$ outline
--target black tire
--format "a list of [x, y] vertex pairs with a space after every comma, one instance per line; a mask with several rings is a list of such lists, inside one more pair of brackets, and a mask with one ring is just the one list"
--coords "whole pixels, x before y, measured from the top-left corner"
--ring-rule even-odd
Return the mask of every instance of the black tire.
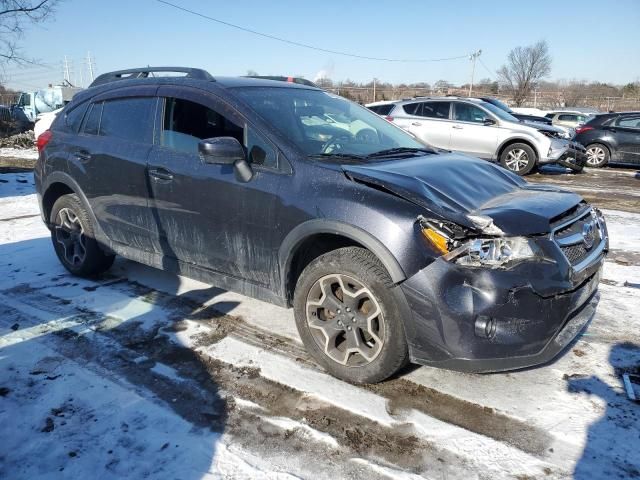
[[[67, 270], [76, 276], [91, 277], [102, 273], [110, 268], [114, 261], [115, 255], [104, 253], [95, 239], [94, 228], [90, 215], [76, 194], [67, 194], [57, 199], [52, 208], [50, 216], [51, 232], [51, 237], [54, 249], [60, 261]], [[70, 224], [75, 228], [67, 228]]]
[[586, 150], [587, 159], [586, 164], [587, 167], [595, 168], [599, 168], [603, 167], [609, 163], [610, 157], [610, 153], [609, 149], [605, 145], [597, 143], [594, 143], [587, 145]]
[[[500, 156], [500, 162], [503, 167], [516, 174], [522, 176], [526, 175], [533, 170], [537, 163], [537, 157], [535, 152], [529, 145], [522, 143], [514, 143], [505, 147]], [[519, 156], [519, 159], [514, 158]]]
[[[294, 296], [294, 310], [297, 329], [307, 350], [316, 361], [334, 376], [355, 384], [376, 383], [384, 380], [394, 374], [408, 363], [409, 357], [403, 319], [408, 311], [407, 301], [399, 287], [393, 285], [388, 273], [377, 257], [368, 250], [356, 247], [344, 247], [325, 254], [312, 261], [303, 271], [297, 283]], [[369, 295], [373, 298], [355, 300], [356, 304], [364, 302], [357, 310], [359, 320], [347, 318], [354, 313], [343, 312], [341, 316], [337, 313], [329, 320], [319, 318], [330, 313], [308, 313], [308, 309], [322, 308], [306, 305], [318, 288], [323, 291], [321, 282], [331, 283], [335, 276], [345, 279], [348, 288], [360, 284], [352, 289], [362, 292], [361, 286], [366, 289], [365, 296]], [[364, 340], [361, 344], [368, 353], [377, 352], [369, 360], [359, 352], [349, 353], [347, 335]], [[342, 332], [336, 335], [336, 340], [329, 348], [329, 337], [324, 330], [311, 326], [308, 317], [314, 321], [333, 322], [326, 330], [334, 333], [342, 328]], [[335, 345], [342, 346], [348, 363], [341, 363], [327, 353], [331, 347], [338, 354], [339, 348]], [[378, 326], [379, 342], [369, 335], [372, 325]], [[349, 320], [355, 323], [365, 319], [366, 329], [358, 327], [356, 323], [348, 324]], [[350, 311], [344, 306], [354, 299], [348, 299], [343, 295], [343, 310]], [[343, 318], [345, 328], [335, 326], [338, 318]], [[371, 308], [375, 309], [372, 315], [379, 314], [370, 320]], [[320, 344], [326, 339], [325, 346]], [[333, 299], [339, 297], [337, 292]], [[359, 360], [365, 363], [356, 364]]]

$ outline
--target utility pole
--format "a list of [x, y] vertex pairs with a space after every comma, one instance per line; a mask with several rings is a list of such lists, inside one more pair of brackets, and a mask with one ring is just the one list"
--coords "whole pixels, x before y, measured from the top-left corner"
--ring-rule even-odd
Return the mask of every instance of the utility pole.
[[63, 70], [64, 80], [68, 83], [66, 84], [71, 84], [70, 79], [70, 70], [69, 61], [66, 55], [64, 57], [64, 63]]
[[87, 62], [90, 80], [90, 82], [93, 82], [94, 78], [94, 62], [91, 56], [91, 52], [87, 52]]
[[373, 81], [373, 102], [377, 101], [376, 100], [376, 80], [377, 80], [374, 76]]
[[469, 60], [473, 61], [472, 62], [471, 83], [470, 82], [469, 92], [468, 96], [471, 97], [472, 93], [474, 78], [476, 59], [481, 55], [482, 51], [480, 48], [479, 50], [473, 53], [469, 56]]

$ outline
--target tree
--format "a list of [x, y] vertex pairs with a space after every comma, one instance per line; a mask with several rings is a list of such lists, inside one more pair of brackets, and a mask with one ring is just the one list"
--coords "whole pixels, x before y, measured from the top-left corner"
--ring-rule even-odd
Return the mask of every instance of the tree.
[[23, 55], [20, 46], [20, 42], [23, 37], [26, 27], [30, 25], [42, 23], [48, 20], [52, 17], [55, 8], [60, 0], [0, 0], [0, 64], [15, 63], [34, 63], [34, 61], [27, 58]]
[[259, 76], [258, 72], [252, 69], [248, 69], [246, 75], [249, 76]]
[[447, 91], [449, 87], [449, 83], [447, 81], [443, 80], [438, 80], [433, 86], [434, 90], [439, 93]]
[[523, 47], [519, 46], [510, 51], [507, 58], [507, 63], [500, 68], [497, 72], [499, 80], [512, 95], [516, 106], [521, 106], [527, 96], [531, 91], [534, 85], [549, 74], [551, 70], [551, 58], [546, 41], [540, 41], [533, 45]]

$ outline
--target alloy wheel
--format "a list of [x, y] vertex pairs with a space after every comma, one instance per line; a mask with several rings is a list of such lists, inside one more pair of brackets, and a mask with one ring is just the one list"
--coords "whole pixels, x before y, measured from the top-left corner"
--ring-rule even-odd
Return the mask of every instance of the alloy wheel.
[[341, 365], [359, 367], [371, 363], [381, 352], [385, 336], [385, 323], [380, 305], [373, 294], [365, 285], [351, 277], [340, 274], [333, 274], [322, 277], [314, 283], [309, 292], [306, 303], [306, 315], [311, 334], [315, 342], [328, 357]]
[[529, 161], [528, 155], [526, 151], [522, 149], [516, 148], [510, 151], [509, 151], [505, 159], [505, 163], [508, 168], [513, 171], [516, 172], [523, 170], [528, 165]]
[[62, 208], [57, 214], [54, 228], [56, 241], [63, 247], [63, 254], [65, 259], [70, 265], [77, 266], [82, 265], [86, 257], [86, 238], [84, 233], [84, 229], [77, 215], [70, 208]]
[[598, 146], [594, 146], [587, 149], [586, 153], [587, 157], [587, 162], [589, 165], [596, 166], [600, 165], [604, 161], [606, 154], [603, 148]]

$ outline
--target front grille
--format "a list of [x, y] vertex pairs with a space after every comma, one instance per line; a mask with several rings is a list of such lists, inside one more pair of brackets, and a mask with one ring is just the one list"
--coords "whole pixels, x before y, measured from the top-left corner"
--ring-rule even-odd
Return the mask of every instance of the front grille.
[[572, 265], [576, 265], [588, 255], [589, 251], [582, 245], [573, 245], [568, 247], [562, 247], [561, 249], [569, 261]]
[[590, 207], [589, 209], [581, 211], [573, 218], [562, 223], [553, 230], [552, 237], [555, 242], [560, 248], [562, 252], [572, 266], [578, 265], [590, 255], [593, 251], [597, 250], [604, 240], [605, 233], [603, 233], [604, 226]]

